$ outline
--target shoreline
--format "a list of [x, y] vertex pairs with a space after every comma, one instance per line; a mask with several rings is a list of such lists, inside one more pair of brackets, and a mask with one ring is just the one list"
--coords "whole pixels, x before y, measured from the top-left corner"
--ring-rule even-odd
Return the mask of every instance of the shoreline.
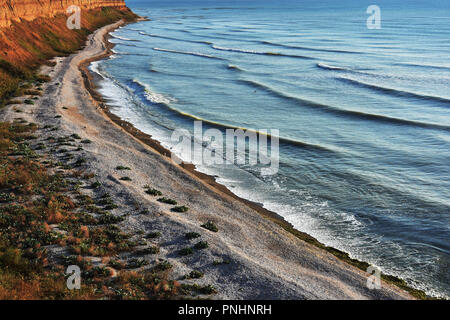
[[[369, 263], [351, 258], [349, 254], [340, 250], [325, 245], [312, 236], [304, 232], [297, 230], [294, 226], [278, 213], [269, 210], [263, 207], [263, 205], [238, 196], [225, 186], [217, 182], [215, 177], [198, 171], [195, 165], [188, 163], [182, 163], [179, 166], [192, 175], [213, 189], [217, 192], [240, 202], [259, 213], [263, 217], [277, 224], [297, 238], [332, 254], [340, 260], [365, 272], [370, 265]], [[115, 44], [110, 42], [112, 32], [125, 25], [147, 20], [145, 18], [141, 18], [134, 22], [123, 22], [122, 24], [108, 28], [103, 37], [103, 41], [105, 49], [102, 54], [85, 60], [80, 63], [79, 69], [83, 77], [83, 81], [85, 88], [90, 94], [96, 104], [100, 109], [103, 114], [129, 134], [150, 147], [170, 161], [171, 152], [150, 135], [143, 132], [138, 129], [131, 123], [122, 119], [110, 111], [109, 107], [101, 94], [96, 90], [97, 86], [93, 76], [88, 67], [92, 62], [103, 60], [112, 55]], [[432, 298], [420, 290], [408, 286], [404, 280], [394, 276], [382, 274], [382, 280], [392, 284], [401, 289], [405, 290], [415, 297], [421, 299], [427, 299]]]
[[[172, 278], [181, 280], [194, 269], [205, 275], [197, 281], [188, 280], [186, 285], [213, 285], [216, 299], [288, 300], [297, 299], [413, 299], [419, 297], [411, 294], [388, 281], [382, 281], [381, 289], [371, 290], [366, 286], [369, 274], [365, 272], [364, 264], [335, 249], [325, 246], [312, 237], [296, 230], [277, 215], [256, 204], [236, 196], [212, 177], [196, 172], [194, 166], [180, 166], [175, 164], [160, 144], [110, 112], [104, 100], [95, 90], [94, 80], [87, 67], [93, 61], [106, 58], [111, 52], [112, 44], [108, 44], [109, 33], [126, 23], [122, 20], [98, 29], [88, 37], [82, 49], [66, 57], [59, 57], [41, 68], [41, 74], [51, 80], [43, 86], [43, 95], [31, 105], [23, 102], [7, 108], [1, 117], [5, 121], [18, 120], [16, 112], [21, 111], [21, 119], [38, 124], [41, 133], [35, 142], [42, 144], [51, 139], [64, 140], [75, 136], [82, 145], [72, 150], [51, 148], [50, 153], [43, 152], [65, 170], [75, 170], [75, 174], [84, 172], [88, 181], [82, 184], [83, 191], [98, 201], [106, 193], [119, 204], [109, 214], [121, 219], [117, 225], [123, 232], [130, 233], [138, 243], [137, 252], [145, 246], [157, 245], [158, 253], [146, 257], [147, 265], [142, 270], [150, 269], [161, 261], [170, 261]], [[144, 192], [148, 188], [157, 188], [161, 194], [187, 206], [188, 212], [179, 212], [151, 193]], [[188, 233], [198, 234], [207, 245], [208, 250], [196, 250], [186, 257], [179, 252], [188, 249], [193, 250], [194, 241], [186, 239]], [[156, 232], [160, 234], [160, 238], [149, 241], [144, 234]], [[214, 232], [205, 227], [207, 221], [218, 227]], [[133, 254], [118, 257], [129, 263]], [[118, 168], [127, 165], [127, 171]], [[66, 163], [72, 158], [75, 163]]]
[[[171, 158], [171, 151], [161, 145], [161, 143], [150, 135], [145, 133], [138, 129], [131, 123], [122, 119], [110, 111], [108, 106], [102, 95], [96, 90], [97, 85], [88, 67], [93, 62], [103, 60], [113, 54], [112, 49], [116, 46], [108, 40], [112, 37], [110, 34], [125, 24], [109, 29], [103, 38], [106, 49], [104, 54], [83, 61], [80, 65], [80, 70], [83, 76], [85, 87], [90, 93], [92, 97], [108, 118], [118, 125], [124, 130], [139, 140], [143, 142], [159, 153], [162, 157]], [[295, 229], [294, 226], [277, 213], [264, 208], [261, 204], [238, 196], [224, 185], [217, 182], [215, 177], [198, 171], [195, 165], [183, 162], [179, 166], [218, 191], [239, 201], [257, 211], [262, 215], [278, 221], [279, 223], [295, 230], [306, 238], [310, 238], [310, 242], [319, 242], [308, 234]]]
[[[83, 76], [85, 87], [89, 92], [97, 105], [108, 118], [127, 132], [156, 151], [162, 156], [166, 158], [170, 161], [171, 153], [168, 149], [162, 146], [160, 142], [138, 129], [131, 123], [122, 119], [110, 111], [108, 106], [102, 95], [96, 90], [97, 86], [91, 73], [88, 68], [91, 63], [105, 59], [113, 54], [112, 49], [116, 46], [108, 40], [111, 38], [111, 33], [127, 23], [109, 29], [103, 37], [105, 48], [105, 52], [101, 55], [84, 60], [80, 65], [80, 70]], [[269, 210], [265, 208], [260, 204], [238, 196], [225, 186], [217, 182], [215, 177], [198, 171], [194, 164], [186, 163], [179, 164], [179, 166], [203, 182], [212, 187], [218, 192], [237, 200], [254, 210], [264, 217], [276, 223], [302, 240], [323, 249], [329, 248], [333, 253], [338, 253], [342, 260], [348, 262], [350, 260], [359, 265], [360, 264], [367, 268], [369, 264], [349, 257], [347, 261], [342, 257], [349, 254], [334, 248], [325, 246], [312, 236], [304, 232], [299, 231], [290, 223], [277, 213]], [[365, 271], [362, 267], [361, 270]]]

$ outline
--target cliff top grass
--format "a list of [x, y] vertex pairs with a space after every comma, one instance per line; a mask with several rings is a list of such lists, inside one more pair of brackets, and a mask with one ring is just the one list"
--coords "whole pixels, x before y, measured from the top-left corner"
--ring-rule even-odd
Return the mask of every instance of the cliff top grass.
[[0, 107], [5, 105], [10, 100], [26, 93], [31, 83], [36, 83], [48, 81], [47, 77], [38, 75], [37, 70], [41, 64], [52, 64], [47, 61], [55, 56], [66, 56], [82, 48], [89, 34], [101, 27], [115, 22], [119, 20], [131, 21], [136, 19], [136, 15], [126, 8], [112, 8], [104, 7], [90, 10], [83, 10], [81, 14], [82, 26], [80, 30], [69, 30], [66, 25], [67, 16], [62, 14], [51, 19], [43, 18], [32, 21], [15, 22], [11, 27], [0, 29]]

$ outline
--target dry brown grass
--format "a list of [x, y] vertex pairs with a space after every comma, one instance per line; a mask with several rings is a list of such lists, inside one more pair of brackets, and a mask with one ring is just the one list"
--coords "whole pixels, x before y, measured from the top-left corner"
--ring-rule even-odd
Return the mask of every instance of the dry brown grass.
[[[24, 145], [28, 136], [37, 130], [36, 126], [0, 122], [0, 299], [23, 299], [27, 300], [44, 299], [163, 299], [176, 298], [179, 294], [179, 283], [170, 280], [167, 269], [137, 272], [117, 271], [113, 268], [124, 264], [111, 262], [110, 256], [120, 252], [133, 250], [135, 245], [128, 234], [122, 232], [116, 225], [116, 220], [99, 220], [81, 210], [94, 205], [89, 197], [78, 193], [76, 204], [69, 195], [75, 191], [65, 179], [74, 176], [70, 171], [65, 175], [53, 174], [38, 162], [39, 157], [28, 145]], [[79, 265], [83, 273], [82, 290], [67, 290], [64, 275], [65, 267], [73, 264]], [[48, 245], [57, 245], [71, 249], [74, 256], [68, 257], [60, 256], [61, 264], [54, 262], [50, 265], [45, 247]], [[90, 261], [91, 256], [101, 256], [104, 267], [93, 267]], [[67, 233], [55, 233], [53, 224]]]
[[75, 290], [71, 291], [67, 289], [64, 277], [61, 275], [56, 280], [53, 275], [37, 275], [32, 278], [27, 279], [22, 276], [12, 272], [0, 272], [0, 300], [32, 300], [55, 299], [91, 300], [100, 298], [100, 296], [95, 293], [95, 287], [91, 286], [82, 288], [82, 290]]
[[15, 23], [9, 28], [0, 29], [0, 106], [5, 104], [9, 97], [19, 96], [25, 94], [39, 95], [39, 92], [29, 90], [29, 88], [18, 86], [24, 80], [44, 82], [49, 80], [35, 74], [36, 68], [52, 57], [67, 55], [81, 48], [84, 44], [87, 35], [102, 26], [108, 25], [121, 19], [130, 20], [136, 17], [131, 11], [125, 8], [105, 8], [82, 11], [82, 28], [78, 30], [69, 30], [66, 26], [66, 15], [61, 14], [51, 19], [37, 19], [33, 21], [23, 21], [19, 23]]

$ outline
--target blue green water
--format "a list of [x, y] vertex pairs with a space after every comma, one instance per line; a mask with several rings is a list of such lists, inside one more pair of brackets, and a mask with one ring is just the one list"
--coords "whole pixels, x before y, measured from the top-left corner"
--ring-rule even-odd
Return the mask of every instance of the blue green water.
[[218, 180], [238, 195], [260, 203], [283, 216], [298, 229], [312, 235], [324, 243], [350, 253], [352, 257], [367, 261], [431, 294], [450, 297], [450, 25], [450, 1], [376, 1], [381, 10], [381, 29], [368, 29], [366, 8], [373, 3], [362, 1], [256, 1], [128, 1], [129, 6], [138, 14], [148, 16], [151, 20], [126, 26], [114, 32], [115, 54], [111, 59], [93, 64], [92, 68], [103, 76], [100, 91], [111, 101], [112, 111], [162, 142], [166, 147], [173, 147], [170, 136], [174, 128], [192, 129], [194, 119], [203, 119], [219, 128], [233, 126], [258, 129], [278, 129], [280, 133], [280, 171], [274, 176], [261, 176], [259, 168], [250, 166], [199, 166], [201, 171], [218, 176]]

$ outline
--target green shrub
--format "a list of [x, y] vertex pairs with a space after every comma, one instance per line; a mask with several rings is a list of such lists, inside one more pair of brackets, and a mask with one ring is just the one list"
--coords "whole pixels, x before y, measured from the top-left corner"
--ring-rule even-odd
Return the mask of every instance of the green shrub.
[[152, 233], [148, 233], [146, 236], [147, 239], [153, 239], [158, 238], [162, 235], [161, 234], [160, 232], [150, 232]]
[[145, 192], [150, 195], [157, 196], [161, 196], [162, 194], [159, 190], [155, 189], [148, 188]]
[[177, 201], [175, 200], [170, 199], [166, 198], [160, 198], [156, 201], [163, 203], [173, 205], [177, 205]]
[[230, 261], [226, 260], [214, 260], [213, 263], [213, 265], [219, 265], [226, 264], [230, 264]]
[[194, 253], [194, 250], [192, 248], [188, 247], [186, 248], [182, 248], [184, 249], [179, 250], [179, 255], [184, 256], [190, 255]]
[[192, 270], [194, 271], [191, 271], [188, 275], [184, 276], [184, 279], [199, 279], [203, 277], [204, 275], [205, 274], [201, 272], [196, 270]]
[[183, 213], [188, 211], [189, 209], [188, 207], [184, 206], [178, 206], [173, 208], [172, 207], [171, 211], [176, 212]]
[[80, 158], [73, 164], [76, 166], [80, 166], [86, 163], [86, 159], [82, 158]]
[[202, 227], [213, 232], [218, 232], [218, 228], [215, 224], [214, 222], [210, 221], [208, 221], [208, 222], [200, 226]]
[[168, 270], [172, 268], [173, 266], [168, 261], [164, 261], [158, 264], [154, 267], [152, 269], [153, 272], [159, 272]]
[[203, 294], [212, 294], [217, 293], [217, 291], [215, 287], [211, 285], [207, 285], [199, 288], [199, 292]]
[[120, 216], [116, 216], [111, 214], [103, 214], [98, 220], [99, 224], [114, 224], [122, 222], [124, 219], [124, 218]]
[[120, 270], [124, 268], [124, 263], [120, 261], [112, 259], [112, 260], [109, 261], [108, 265], [113, 268], [117, 270]]
[[196, 244], [195, 244], [194, 248], [199, 250], [208, 248], [209, 246], [208, 242], [205, 241], [201, 241], [199, 242]]
[[91, 188], [96, 189], [100, 188], [101, 187], [101, 183], [97, 181], [91, 184]]
[[117, 166], [115, 169], [120, 171], [125, 170], [131, 170], [131, 168], [123, 166]]
[[132, 258], [134, 259], [130, 259], [127, 264], [127, 268], [132, 269], [139, 268], [145, 266], [149, 264], [149, 262], [142, 258]]
[[140, 255], [154, 254], [158, 254], [160, 251], [160, 249], [159, 248], [155, 246], [151, 246], [151, 247], [146, 248], [138, 251], [137, 254]]
[[182, 286], [181, 286], [184, 292], [187, 294], [190, 292], [194, 291], [199, 293], [202, 294], [208, 295], [217, 293], [217, 291], [214, 286], [211, 285], [201, 286], [197, 284], [182, 284]]
[[201, 237], [202, 236], [198, 233], [194, 232], [188, 232], [190, 233], [186, 233], [185, 235], [187, 239], [193, 239]]

